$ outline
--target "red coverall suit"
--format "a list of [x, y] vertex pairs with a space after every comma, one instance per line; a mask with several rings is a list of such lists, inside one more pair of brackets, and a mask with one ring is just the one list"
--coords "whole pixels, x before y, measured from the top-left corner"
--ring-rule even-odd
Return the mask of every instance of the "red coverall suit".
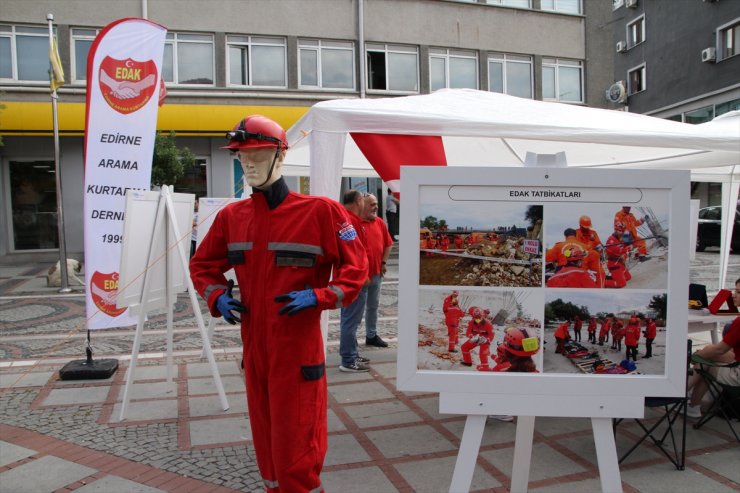
[[632, 317], [629, 322], [625, 334], [626, 357], [629, 361], [631, 357], [635, 362], [637, 359], [637, 349], [641, 333], [639, 319], [635, 317]]
[[588, 327], [587, 329], [589, 342], [596, 343], [596, 335], [597, 321], [595, 317], [591, 317], [589, 321]]
[[459, 250], [463, 248], [463, 239], [461, 235], [456, 235], [454, 239], [454, 243], [455, 249], [457, 249]]
[[576, 231], [576, 239], [587, 247], [588, 257], [586, 261], [584, 261], [584, 267], [595, 271], [597, 275], [597, 282], [601, 288], [603, 286], [606, 274], [601, 263], [600, 253], [597, 249], [598, 246], [602, 244], [597, 232], [593, 229], [580, 227]]
[[[212, 316], [220, 316], [215, 302], [227, 287], [223, 272], [234, 267], [246, 313], [242, 313], [241, 330], [249, 416], [259, 469], [268, 492], [297, 492], [322, 491], [320, 476], [327, 446], [325, 357], [320, 322], [321, 311], [348, 305], [356, 298], [367, 276], [367, 265], [363, 247], [341, 204], [322, 197], [311, 197], [287, 191], [285, 186], [285, 198], [270, 210], [264, 193], [254, 192], [251, 198], [231, 204], [221, 210], [190, 264], [192, 278], [196, 289], [207, 302]], [[274, 297], [311, 286], [318, 300], [318, 306], [303, 310], [293, 316], [277, 314], [283, 304], [274, 301]]]
[[629, 251], [629, 246], [622, 243], [622, 239], [618, 238], [611, 234], [606, 243], [607, 262], [607, 266], [613, 279], [605, 281], [604, 287], [609, 288], [623, 288], [632, 277], [625, 263], [626, 257]]
[[556, 353], [564, 353], [565, 350], [564, 346], [566, 341], [570, 339], [569, 328], [569, 322], [564, 322], [558, 326], [554, 332], [554, 336], [556, 340]]
[[638, 235], [637, 228], [645, 222], [644, 219], [637, 219], [632, 212], [628, 213], [622, 210], [620, 210], [615, 214], [614, 223], [621, 222], [626, 226], [626, 231], [630, 233], [632, 240], [632, 246], [638, 249], [639, 254], [643, 256], [648, 254], [645, 240]]
[[610, 319], [606, 318], [601, 322], [601, 327], [599, 333], [599, 341], [598, 343], [601, 347], [605, 341], [608, 341], [608, 337], [611, 325]]
[[646, 325], [645, 335], [646, 343], [646, 351], [645, 358], [652, 358], [652, 344], [657, 334], [657, 325], [654, 320], [650, 320]]
[[463, 316], [464, 318], [465, 312], [456, 304], [451, 304], [445, 312], [445, 325], [446, 323], [449, 338], [448, 349], [451, 352], [455, 351], [458, 340], [460, 321]]
[[490, 344], [494, 337], [494, 333], [493, 326], [489, 320], [482, 318], [480, 323], [476, 323], [475, 319], [470, 321], [467, 326], [466, 335], [468, 339], [461, 347], [463, 364], [467, 366], [472, 366], [471, 350], [477, 346], [481, 348], [479, 354], [481, 364], [479, 369], [483, 369], [488, 368], [488, 359], [490, 351]]
[[546, 287], [561, 287], [584, 288], [596, 288], [600, 287], [590, 273], [581, 267], [573, 266], [566, 266], [563, 267], [550, 277], [546, 283]]

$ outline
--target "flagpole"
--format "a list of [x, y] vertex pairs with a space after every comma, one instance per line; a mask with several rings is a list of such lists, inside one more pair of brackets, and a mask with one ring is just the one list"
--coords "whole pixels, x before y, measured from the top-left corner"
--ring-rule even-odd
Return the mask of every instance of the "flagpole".
[[[56, 85], [54, 79], [53, 71], [50, 69], [50, 81], [53, 118], [54, 154], [55, 168], [58, 234], [60, 265], [61, 283], [59, 293], [67, 293], [73, 291], [68, 286], [68, 279], [64, 222], [62, 192], [58, 122]], [[53, 27], [53, 14], [49, 13], [47, 16], [49, 35], [50, 53], [56, 53], [56, 47], [54, 46]]]

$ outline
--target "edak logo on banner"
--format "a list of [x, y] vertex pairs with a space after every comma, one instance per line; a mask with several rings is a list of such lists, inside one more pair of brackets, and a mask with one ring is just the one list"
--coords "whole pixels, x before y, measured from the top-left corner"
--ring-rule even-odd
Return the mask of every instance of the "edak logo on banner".
[[154, 93], [157, 79], [157, 67], [153, 60], [138, 62], [129, 58], [125, 60], [118, 60], [106, 55], [101, 63], [99, 74], [99, 84], [102, 96], [111, 108], [122, 114], [128, 114], [136, 111], [146, 105]]

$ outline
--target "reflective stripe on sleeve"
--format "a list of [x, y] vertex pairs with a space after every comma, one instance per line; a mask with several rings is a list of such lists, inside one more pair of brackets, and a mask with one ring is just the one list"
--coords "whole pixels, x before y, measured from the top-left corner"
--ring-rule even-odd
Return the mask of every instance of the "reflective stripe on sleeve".
[[313, 254], [318, 255], [323, 255], [323, 251], [320, 246], [307, 244], [297, 243], [271, 242], [268, 245], [268, 250], [294, 251]]
[[233, 243], [228, 243], [227, 246], [228, 251], [252, 250], [253, 246], [253, 242], [235, 242]]
[[339, 287], [332, 285], [328, 286], [328, 288], [334, 292], [337, 296], [337, 302], [335, 306], [337, 308], [342, 308], [342, 302], [344, 298], [344, 293]]
[[219, 289], [227, 289], [227, 285], [222, 285], [219, 284], [215, 285], [208, 285], [204, 291], [204, 299], [207, 301], [212, 293], [216, 290]]

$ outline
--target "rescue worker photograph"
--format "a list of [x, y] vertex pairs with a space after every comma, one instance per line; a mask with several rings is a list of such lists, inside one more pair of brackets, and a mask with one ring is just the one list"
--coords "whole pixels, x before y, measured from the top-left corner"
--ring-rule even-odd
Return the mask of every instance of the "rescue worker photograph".
[[535, 329], [524, 327], [510, 327], [505, 330], [503, 343], [497, 347], [497, 354], [495, 360], [496, 365], [491, 370], [497, 372], [505, 371], [508, 372], [535, 373], [539, 372], [536, 364], [533, 358], [539, 351], [540, 345], [539, 339]]
[[[545, 261], [548, 265], [547, 271], [551, 273], [547, 278], [546, 287], [599, 288], [596, 277], [596, 267], [589, 265], [593, 259], [588, 253], [587, 247], [576, 239], [576, 231], [571, 228], [566, 228], [563, 233], [565, 239], [554, 244], [546, 253]], [[554, 268], [550, 268], [553, 264]]]
[[[342, 205], [326, 197], [308, 196], [290, 191], [282, 176], [282, 166], [288, 146], [285, 130], [276, 122], [261, 115], [250, 115], [240, 121], [227, 134], [226, 148], [239, 159], [246, 181], [254, 189], [250, 197], [231, 203], [220, 210], [190, 262], [191, 279], [198, 293], [207, 303], [210, 314], [232, 324], [240, 323], [249, 419], [258, 466], [266, 492], [323, 491], [320, 476], [327, 448], [327, 394], [324, 347], [320, 324], [321, 311], [347, 306], [354, 301], [367, 279], [367, 262], [361, 242]], [[225, 279], [224, 272], [234, 268], [239, 291]]]
[[[545, 320], [543, 337], [550, 345], [554, 341], [556, 346], [554, 351], [548, 348], [543, 354], [543, 373], [566, 373], [571, 374], [594, 373], [594, 363], [598, 360], [604, 368], [599, 374], [622, 374], [665, 375], [666, 341], [670, 327], [666, 326], [667, 293], [649, 290], [629, 292], [628, 291], [594, 290], [545, 290]], [[643, 321], [649, 318], [654, 321], [656, 327], [661, 327], [656, 333], [651, 347], [652, 357], [645, 359], [637, 357]], [[588, 321], [589, 341], [579, 341], [572, 340], [571, 328], [576, 317]], [[623, 360], [630, 362], [630, 369], [618, 368]]]
[[[422, 287], [419, 291], [417, 364], [419, 370], [478, 371], [493, 371], [499, 360], [492, 352], [498, 347], [500, 352], [505, 340], [506, 329], [512, 327], [527, 329], [529, 336], [541, 340], [542, 320], [534, 314], [541, 313], [544, 298], [541, 291], [509, 290], [452, 289], [441, 287]], [[534, 353], [534, 363], [539, 371], [542, 366], [540, 351]], [[527, 340], [525, 351], [532, 351], [531, 341]]]
[[[667, 235], [670, 219], [666, 197], [655, 192], [646, 191], [641, 202], [630, 207], [632, 216], [622, 218], [633, 222], [615, 221], [615, 208], [613, 204], [554, 203], [545, 205], [544, 244], [546, 250], [545, 281], [547, 287], [594, 287], [590, 281], [570, 268], [565, 271], [570, 273], [567, 280], [561, 279], [548, 283], [552, 277], [565, 277], [560, 272], [563, 266], [563, 260], [558, 261], [558, 250], [565, 242], [576, 243], [586, 252], [581, 266], [594, 281], [595, 287], [611, 289], [668, 289], [668, 257], [670, 252]], [[635, 224], [632, 232], [630, 224]], [[639, 236], [639, 240], [635, 240], [635, 234]], [[644, 261], [648, 256], [651, 261]]]

